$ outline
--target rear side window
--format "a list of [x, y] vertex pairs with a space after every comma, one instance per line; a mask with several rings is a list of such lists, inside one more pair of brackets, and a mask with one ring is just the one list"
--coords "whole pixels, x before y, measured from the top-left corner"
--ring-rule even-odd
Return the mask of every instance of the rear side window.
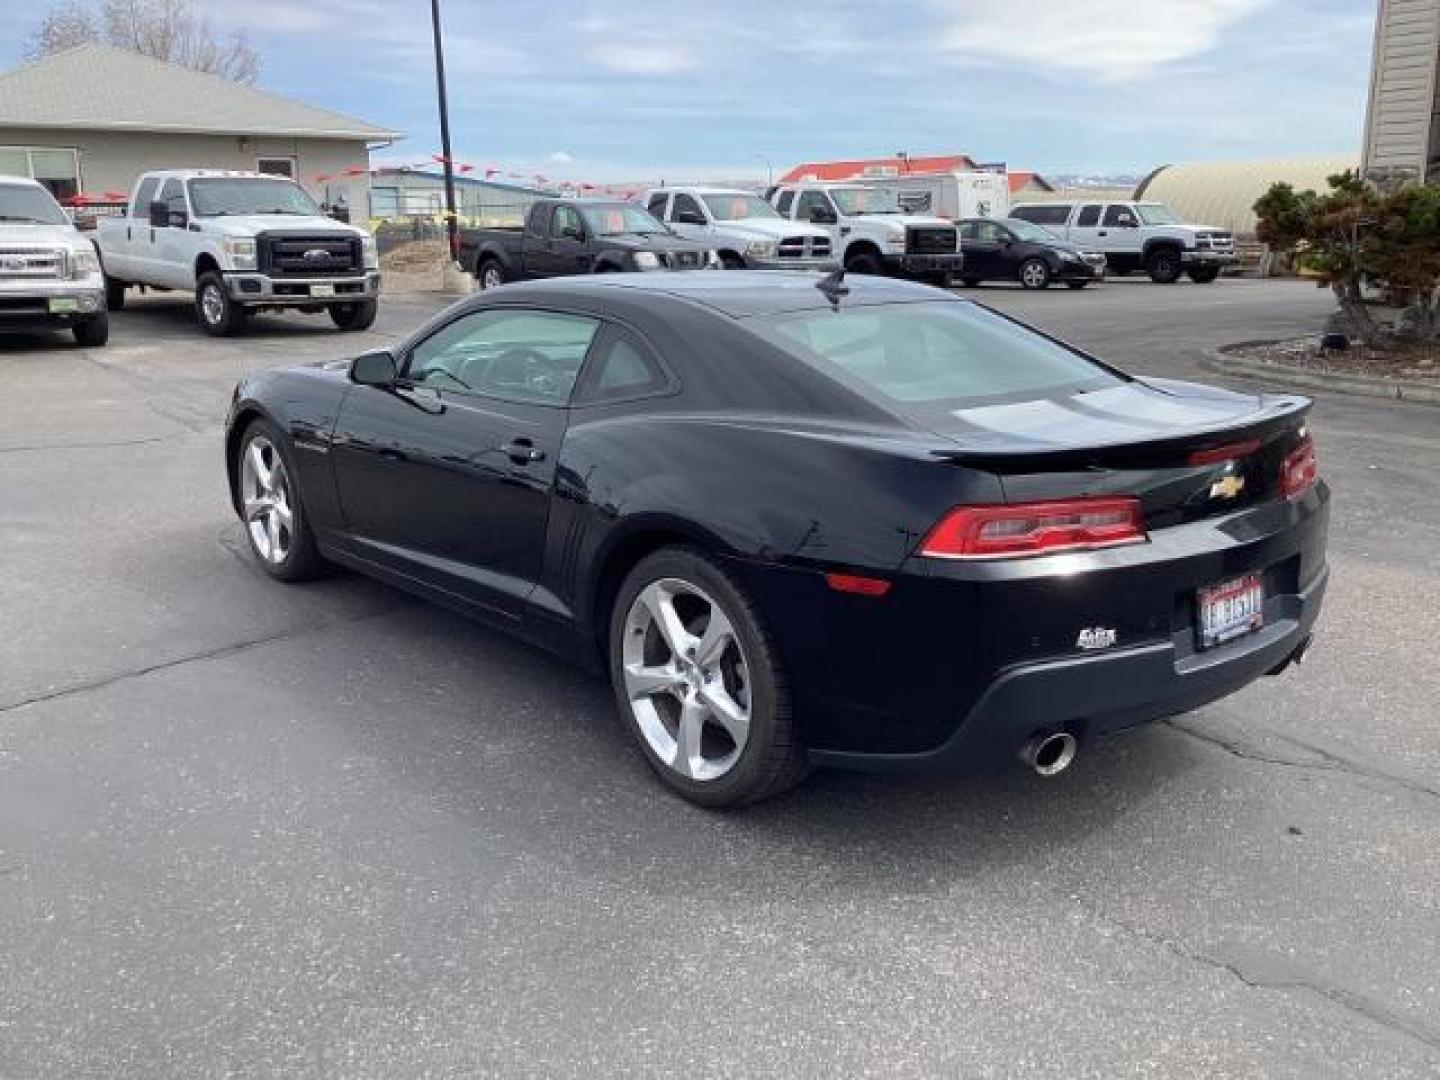
[[750, 324], [794, 356], [851, 385], [899, 404], [967, 405], [983, 399], [1007, 397], [1038, 397], [1121, 384], [1121, 378], [1074, 352], [982, 308], [959, 302], [931, 302], [812, 310], [753, 319]]
[[582, 403], [631, 398], [664, 390], [668, 384], [665, 375], [646, 347], [628, 331], [613, 325], [606, 329], [588, 363], [576, 395], [577, 402]]
[[1080, 211], [1076, 221], [1077, 227], [1092, 227], [1096, 226], [1100, 218], [1101, 208], [1099, 205], [1086, 205]]
[[1071, 204], [1048, 204], [1044, 205], [1021, 206], [1013, 209], [1010, 216], [1042, 225], [1064, 225], [1068, 220], [1071, 209]]
[[1138, 224], [1136, 216], [1132, 209], [1127, 205], [1119, 204], [1112, 204], [1106, 207], [1103, 224], [1107, 226], [1122, 227], [1130, 227]]

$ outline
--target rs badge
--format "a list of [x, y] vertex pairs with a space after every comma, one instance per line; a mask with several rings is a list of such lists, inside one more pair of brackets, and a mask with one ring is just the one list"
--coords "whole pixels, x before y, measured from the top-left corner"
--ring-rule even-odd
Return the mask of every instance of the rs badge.
[[1088, 627], [1080, 631], [1076, 643], [1077, 648], [1085, 650], [1096, 650], [1114, 646], [1117, 641], [1117, 633], [1114, 628], [1104, 627]]

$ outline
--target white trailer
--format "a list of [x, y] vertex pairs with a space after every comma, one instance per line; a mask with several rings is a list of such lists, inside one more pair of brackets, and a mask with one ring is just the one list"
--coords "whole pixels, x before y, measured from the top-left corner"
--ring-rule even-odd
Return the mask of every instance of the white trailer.
[[997, 218], [1007, 216], [1010, 204], [1008, 179], [1003, 173], [984, 171], [953, 171], [938, 173], [907, 173], [885, 176], [864, 176], [863, 184], [893, 192], [904, 209], [909, 213], [928, 214], [952, 220], [977, 217]]

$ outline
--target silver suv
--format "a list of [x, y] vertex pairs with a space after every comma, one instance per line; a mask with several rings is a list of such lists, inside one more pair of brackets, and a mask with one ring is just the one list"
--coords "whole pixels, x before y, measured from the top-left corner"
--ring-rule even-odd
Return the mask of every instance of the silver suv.
[[1009, 215], [1037, 224], [1085, 250], [1104, 254], [1108, 272], [1121, 276], [1136, 270], [1145, 270], [1154, 282], [1170, 284], [1186, 273], [1197, 283], [1206, 284], [1214, 282], [1224, 268], [1235, 262], [1233, 233], [1214, 227], [1188, 224], [1161, 202], [1089, 202], [1030, 202], [1013, 206]]

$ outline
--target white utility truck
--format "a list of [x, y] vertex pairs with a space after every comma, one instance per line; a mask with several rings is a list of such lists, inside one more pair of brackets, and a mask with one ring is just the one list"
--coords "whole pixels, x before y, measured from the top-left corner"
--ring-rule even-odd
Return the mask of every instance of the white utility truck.
[[374, 324], [381, 281], [376, 243], [366, 230], [328, 218], [305, 190], [290, 179], [260, 173], [207, 170], [170, 170], [145, 173], [137, 182], [125, 216], [101, 219], [96, 239], [104, 269], [109, 308], [122, 308], [128, 287], [193, 291], [198, 319], [207, 332], [220, 337], [240, 332], [252, 311], [284, 308], [329, 315], [341, 330], [363, 330]]

